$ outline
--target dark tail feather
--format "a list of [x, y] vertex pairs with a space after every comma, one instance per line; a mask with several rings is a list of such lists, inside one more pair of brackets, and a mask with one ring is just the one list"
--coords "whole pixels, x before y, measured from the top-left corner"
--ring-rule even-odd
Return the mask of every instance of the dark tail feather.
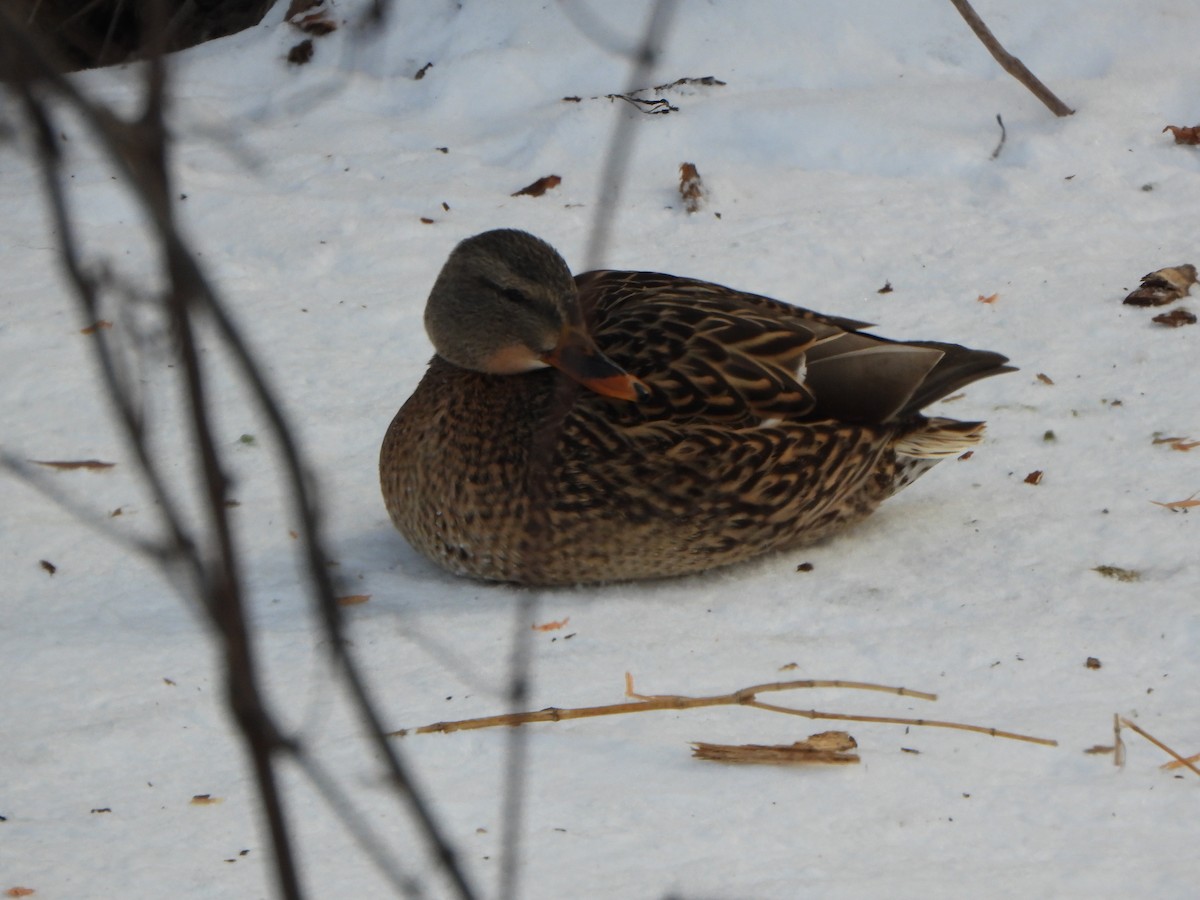
[[1008, 358], [999, 353], [971, 349], [955, 344], [932, 342], [909, 342], [913, 345], [940, 350], [945, 353], [913, 393], [912, 397], [900, 410], [895, 418], [902, 419], [917, 414], [926, 406], [949, 395], [975, 381], [1006, 372], [1017, 371], [1016, 367], [1006, 365]]
[[898, 342], [850, 331], [816, 344], [807, 351], [805, 381], [817, 401], [811, 415], [855, 422], [881, 423], [904, 420], [919, 414], [924, 407], [978, 379], [1014, 370], [1002, 354], [971, 349], [955, 344], [932, 342]]

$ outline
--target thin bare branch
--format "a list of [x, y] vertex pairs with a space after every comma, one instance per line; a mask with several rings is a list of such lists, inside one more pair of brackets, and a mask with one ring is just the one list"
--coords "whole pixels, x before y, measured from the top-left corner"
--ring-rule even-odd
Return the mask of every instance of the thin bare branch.
[[[528, 753], [527, 735], [523, 729], [512, 729], [507, 743], [501, 817], [503, 825], [498, 896], [502, 900], [512, 900], [519, 896], [519, 878], [521, 867], [521, 846]], [[508, 701], [510, 710], [517, 711], [528, 703], [533, 675], [531, 663], [531, 631], [524, 624], [536, 620], [538, 595], [531, 591], [523, 591], [514, 610], [513, 646], [510, 664]]]
[[1200, 763], [1200, 752], [1187, 757], [1182, 760], [1173, 760], [1162, 765], [1163, 769], [1168, 771], [1187, 766], [1192, 763]]
[[746, 706], [767, 711], [807, 718], [866, 722], [964, 730], [1000, 738], [1057, 746], [1057, 741], [981, 726], [935, 720], [895, 717], [857, 715], [811, 710], [801, 710], [764, 703], [756, 699], [758, 693], [824, 687], [877, 691], [927, 700], [936, 700], [936, 695], [895, 687], [860, 682], [807, 680], [756, 685], [725, 694], [695, 697], [680, 695], [637, 695], [629, 688], [626, 694], [640, 698], [632, 702], [580, 708], [549, 708], [541, 710], [435, 723], [412, 729], [402, 729], [391, 733], [395, 738], [410, 734], [441, 733], [504, 726], [514, 726], [563, 720], [670, 710], [680, 710], [720, 706]]
[[915, 718], [847, 714], [809, 710], [801, 710], [755, 701], [751, 701], [743, 704], [757, 709], [811, 719], [816, 719], [939, 728], [969, 731], [993, 737], [1040, 744], [1046, 746], [1057, 746], [1057, 740], [1041, 738], [1002, 730], [991, 727], [944, 721]]
[[1005, 50], [967, 0], [951, 0], [952, 3], [989, 52], [1002, 68], [1026, 87], [1057, 116], [1062, 117], [1071, 115], [1075, 112], [1065, 104], [1047, 87], [1016, 57]]
[[[604, 167], [600, 179], [600, 195], [585, 255], [585, 269], [601, 268], [633, 144], [632, 128], [636, 117], [628, 113], [621, 113], [614, 128], [606, 154]], [[677, 5], [677, 0], [656, 0], [648, 18], [641, 42], [634, 55], [634, 63], [626, 95], [637, 90], [637, 86], [647, 83]]]
[[1119, 723], [1138, 734], [1172, 757], [1177, 764], [1187, 768], [1200, 776], [1200, 768], [1190, 760], [1183, 756], [1127, 718], [1122, 716]]
[[22, 101], [39, 144], [43, 180], [61, 245], [61, 254], [87, 322], [98, 321], [99, 289], [80, 261], [59, 170], [60, 162], [49, 113], [39, 96], [54, 93], [77, 112], [118, 167], [153, 225], [168, 283], [165, 300], [183, 364], [181, 368], [194, 439], [204, 477], [209, 522], [202, 541], [189, 534], [158, 465], [149, 450], [142, 421], [103, 331], [94, 336], [106, 388], [169, 535], [168, 550], [159, 556], [183, 564], [191, 575], [189, 593], [203, 601], [224, 641], [228, 660], [230, 704], [243, 731], [258, 778], [265, 812], [276, 847], [280, 889], [287, 898], [301, 896], [272, 767], [276, 753], [299, 753], [298, 746], [280, 734], [257, 685], [252, 646], [242, 606], [238, 559], [225, 508], [226, 480], [220, 455], [213, 440], [204, 373], [194, 336], [197, 317], [207, 315], [230, 348], [271, 426], [284, 459], [288, 491], [297, 506], [315, 604], [330, 637], [328, 641], [365, 724], [381, 752], [391, 775], [459, 896], [473, 896], [451, 848], [434, 823], [428, 804], [418, 795], [388, 740], [348, 650], [319, 534], [319, 516], [311, 480], [271, 391], [174, 224], [168, 176], [164, 76], [159, 53], [150, 53], [143, 111], [137, 121], [123, 122], [104, 106], [90, 102], [44, 58], [20, 27], [0, 7], [0, 70]]

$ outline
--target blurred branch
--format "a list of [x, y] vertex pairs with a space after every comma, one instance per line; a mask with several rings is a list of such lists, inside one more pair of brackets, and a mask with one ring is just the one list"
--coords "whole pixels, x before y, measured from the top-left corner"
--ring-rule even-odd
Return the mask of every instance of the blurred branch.
[[[610, 234], [633, 143], [632, 129], [638, 116], [624, 110], [619, 114], [605, 157], [605, 163], [600, 179], [600, 195], [585, 255], [585, 270], [602, 268]], [[651, 10], [640, 42], [633, 54], [633, 65], [625, 94], [629, 94], [650, 81], [650, 77], [677, 5], [677, 0], [657, 0]]]
[[[324, 796], [346, 817], [347, 811], [332, 782], [294, 740], [284, 736], [271, 713], [261, 687], [241, 577], [242, 552], [228, 520], [226, 463], [214, 433], [206, 371], [198, 349], [197, 329], [207, 320], [231, 351], [280, 448], [287, 489], [295, 504], [311, 595], [337, 665], [355, 703], [359, 717], [382, 757], [390, 777], [458, 896], [473, 897], [456, 857], [389, 741], [347, 643], [320, 533], [320, 513], [312, 478], [279, 407], [256, 362], [176, 226], [173, 215], [162, 44], [149, 48], [141, 115], [127, 121], [83, 96], [7, 9], [0, 7], [0, 77], [17, 97], [35, 137], [40, 172], [59, 243], [60, 256], [85, 322], [99, 320], [102, 286], [83, 265], [63, 178], [51, 97], [62, 102], [82, 117], [94, 140], [120, 169], [124, 183], [148, 216], [165, 278], [159, 306], [170, 323], [202, 487], [205, 524], [190, 529], [156, 457], [129, 378], [124, 378], [112, 338], [101, 329], [93, 337], [105, 392], [162, 519], [166, 548], [152, 557], [169, 571], [185, 570], [185, 591], [201, 603], [221, 639], [225, 653], [228, 702], [250, 755], [274, 848], [277, 884], [283, 897], [302, 897], [276, 766], [280, 754], [296, 758]], [[390, 864], [362, 822], [352, 831], [399, 891], [419, 894], [419, 887]], [[161, 22], [151, 23], [151, 34], [167, 34]], [[162, 19], [162, 4], [150, 4]]]
[[[548, 492], [563, 421], [572, 408], [579, 384], [562, 378], [552, 399], [549, 411], [533, 436], [524, 489], [532, 501], [530, 505], [530, 554], [536, 557], [554, 528], [547, 511], [552, 508]], [[525, 729], [512, 729], [506, 746], [505, 785], [501, 815], [503, 827], [498, 893], [501, 900], [512, 900], [519, 895], [518, 881], [521, 868], [521, 846], [528, 753]], [[618, 116], [605, 156], [600, 182], [600, 197], [592, 223], [586, 255], [586, 269], [598, 268], [608, 241], [633, 142], [633, 116], [623, 109]], [[534, 675], [531, 663], [530, 635], [527, 627], [537, 607], [539, 594], [525, 589], [515, 612], [514, 642], [510, 664], [509, 709], [514, 715], [527, 703]], [[678, 0], [656, 0], [646, 21], [639, 44], [631, 54], [630, 89], [648, 82]], [[584, 30], [594, 41], [601, 32], [591, 15]], [[582, 8], [563, 3], [562, 7], [570, 16], [572, 8], [582, 15]]]
[[1062, 117], [1071, 115], [1075, 112], [1065, 104], [1047, 87], [1016, 57], [1005, 50], [976, 12], [968, 0], [951, 0], [952, 3], [1000, 66], [1027, 88], [1057, 116]]
[[[521, 867], [520, 847], [523, 828], [528, 758], [528, 737], [525, 729], [511, 729], [507, 740], [501, 818], [503, 825], [498, 896], [502, 900], [514, 900], [521, 895], [518, 890]], [[535, 620], [539, 597], [536, 591], [523, 590], [514, 611], [513, 646], [510, 660], [508, 704], [510, 712], [517, 712], [529, 703], [533, 673], [531, 663], [532, 648], [531, 631], [528, 624]]]
[[[196, 446], [199, 450], [210, 515], [210, 541], [216, 540], [216, 554], [202, 554], [168, 493], [160, 467], [150, 452], [142, 420], [122, 379], [118, 377], [108, 337], [100, 330], [94, 343], [107, 392], [169, 534], [170, 552], [160, 560], [181, 562], [190, 570], [192, 593], [202, 601], [225, 643], [228, 698], [254, 765], [262, 806], [271, 833], [277, 879], [283, 897], [301, 898], [293, 850], [273, 764], [274, 754], [286, 744], [265, 707], [247, 628], [237, 570], [237, 553], [231, 537], [225, 504], [226, 482], [213, 440], [202, 371], [197, 357], [188, 302], [197, 289], [177, 263], [178, 250], [167, 240], [170, 282], [163, 298], [178, 343]], [[44, 189], [50, 201], [63, 261], [85, 319], [98, 319], [98, 293], [94, 281], [83, 272], [62, 185], [61, 160], [49, 111], [36, 97], [29, 81], [19, 81], [14, 86], [36, 136]], [[169, 226], [162, 197], [166, 182], [165, 147], [161, 105], [152, 99], [161, 96], [161, 68], [148, 68], [149, 92], [148, 116], [140, 122], [142, 135], [126, 134], [125, 149], [138, 148], [148, 164], [139, 168], [137, 184], [143, 200], [157, 214], [162, 238]], [[123, 133], [115, 119], [106, 123], [106, 135]], [[139, 144], [135, 138], [150, 134], [151, 140]], [[117, 153], [114, 141], [106, 148]]]

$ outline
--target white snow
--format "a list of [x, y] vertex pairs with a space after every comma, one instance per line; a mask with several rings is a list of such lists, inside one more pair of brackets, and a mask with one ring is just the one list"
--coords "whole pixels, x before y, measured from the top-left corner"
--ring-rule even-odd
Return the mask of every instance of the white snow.
[[[944, 0], [842, 4], [683, 2], [650, 85], [711, 74], [727, 84], [663, 92], [679, 111], [650, 116], [598, 97], [627, 88], [629, 58], [645, 18], [644, 4], [393, 3], [384, 34], [361, 38], [358, 3], [345, 0], [308, 66], [283, 61], [300, 36], [275, 8], [261, 27], [184, 52], [171, 61], [178, 211], [207, 269], [266, 366], [318, 475], [341, 588], [371, 599], [346, 610], [354, 645], [391, 728], [504, 712], [513, 632], [531, 635], [531, 708], [620, 703], [627, 670], [644, 693], [716, 694], [779, 679], [852, 678], [938, 692], [939, 702], [825, 689], [764, 698], [803, 708], [964, 721], [1058, 739], [1057, 749], [932, 728], [812, 721], [723, 707], [530, 726], [519, 897], [1196, 897], [1197, 778], [1131, 732], [1125, 768], [1083, 750], [1112, 741], [1112, 714], [1127, 716], [1186, 755], [1200, 751], [1200, 622], [1196, 516], [1156, 506], [1200, 491], [1200, 454], [1151, 443], [1156, 434], [1200, 439], [1199, 327], [1164, 328], [1120, 301], [1147, 271], [1200, 259], [1200, 154], [1160, 130], [1198, 122], [1200, 6], [1186, 0], [977, 3], [996, 35], [1077, 112], [1059, 120], [999, 67]], [[391, 528], [377, 487], [377, 449], [389, 420], [420, 378], [431, 349], [420, 325], [425, 295], [455, 242], [492, 226], [527, 228], [582, 268], [611, 130], [622, 115], [636, 115], [634, 148], [604, 265], [689, 274], [870, 322], [885, 336], [949, 340], [1007, 353], [1021, 371], [977, 384], [937, 413], [989, 420], [987, 438], [968, 461], [946, 460], [853, 531], [818, 546], [690, 579], [540, 592], [524, 610], [519, 589], [453, 578], [420, 559]], [[41, 898], [267, 897], [274, 889], [252, 775], [225, 704], [220, 659], [206, 625], [153, 569], [9, 473], [0, 479], [0, 544], [6, 576], [0, 612], [0, 891], [27, 885]], [[150, 534], [156, 517], [103, 399], [84, 326], [60, 271], [25, 138], [0, 145], [0, 414], [3, 451], [21, 460], [107, 459], [115, 469], [41, 473], [51, 486], [122, 534]], [[238, 462], [234, 492], [260, 653], [279, 715], [331, 770], [429, 896], [448, 895], [336, 686], [301, 585], [290, 511], [262, 419], [209, 335], [223, 439]], [[496, 893], [508, 730], [405, 737], [400, 744], [480, 895]], [[88, 257], [142, 286], [156, 277], [139, 215], [78, 121], [62, 121], [72, 198]], [[387, 885], [300, 774], [287, 767], [288, 807], [310, 896], [384, 897]], [[731, 767], [691, 759], [688, 742], [785, 743], [837, 726], [858, 738], [862, 765], [824, 768]], [[137, 373], [182, 494], [194, 479], [164, 336], [162, 353]], [[139, 70], [133, 66], [73, 76], [88, 93], [135, 110]], [[711, 198], [695, 216], [680, 209], [677, 167], [695, 162]], [[563, 182], [539, 199], [509, 195], [549, 173]], [[1138, 570], [1133, 584], [1100, 576], [1100, 564]], [[528, 632], [532, 624], [570, 618], [562, 631]], [[140, 325], [109, 306], [115, 331]]]

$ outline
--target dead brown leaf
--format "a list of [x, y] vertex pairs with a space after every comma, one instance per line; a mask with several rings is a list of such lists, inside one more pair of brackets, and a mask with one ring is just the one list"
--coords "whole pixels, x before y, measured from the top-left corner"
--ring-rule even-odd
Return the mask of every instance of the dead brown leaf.
[[372, 595], [368, 594], [354, 594], [352, 595], [347, 595], [336, 598], [337, 605], [343, 607], [363, 604], [370, 600]]
[[557, 175], [549, 175], [541, 178], [512, 194], [513, 197], [524, 196], [539, 197], [545, 194], [547, 190], [557, 187], [561, 182], [561, 177]]
[[323, 4], [324, 0], [291, 0], [285, 15], [285, 20], [290, 20], [294, 17], [304, 13], [306, 13]]
[[998, 293], [994, 293], [991, 295], [985, 296], [981, 294], [977, 297], [977, 302], [988, 304], [994, 304], [998, 299]]
[[1038, 373], [1036, 376], [1037, 380], [1042, 383], [1048, 385], [1054, 385], [1054, 381], [1047, 375], [1043, 373]]
[[189, 802], [193, 805], [215, 805], [223, 802], [223, 798], [215, 797], [209, 794], [199, 794], [193, 796]]
[[1174, 328], [1197, 323], [1197, 315], [1188, 309], [1178, 308], [1166, 313], [1157, 315], [1152, 318], [1152, 322], [1169, 327]]
[[531, 625], [531, 629], [535, 631], [546, 632], [560, 630], [566, 626], [569, 622], [569, 617], [560, 620]]
[[312, 58], [314, 54], [314, 48], [312, 40], [307, 38], [290, 48], [286, 57], [288, 62], [295, 65], [303, 65], [308, 63]]
[[706, 192], [696, 166], [688, 161], [680, 164], [679, 170], [680, 174], [679, 191], [686, 211], [690, 214], [697, 212], [703, 204]]
[[1169, 131], [1173, 134], [1175, 144], [1200, 145], [1200, 125], [1179, 127], [1180, 126], [1166, 125], [1161, 133]]
[[1124, 300], [1124, 304], [1143, 307], [1165, 305], [1175, 301], [1188, 294], [1191, 286], [1197, 282], [1197, 271], [1194, 265], [1182, 264], [1177, 266], [1163, 268], [1147, 274], [1142, 277], [1140, 286], [1129, 294]]
[[317, 36], [322, 36], [337, 30], [337, 24], [323, 12], [316, 12], [291, 22], [303, 32]]
[[292, 0], [285, 15], [285, 20], [295, 27], [306, 33], [321, 36], [336, 30], [337, 26], [333, 19], [329, 17], [328, 10], [322, 8], [325, 0]]
[[1099, 565], [1092, 569], [1105, 577], [1114, 579], [1121, 582], [1129, 583], [1139, 581], [1141, 577], [1141, 573], [1136, 570], [1126, 569], [1111, 565]]
[[36, 890], [32, 888], [18, 886], [14, 886], [5, 892], [6, 896], [15, 898], [31, 896], [36, 893]]
[[112, 329], [112, 322], [105, 320], [98, 320], [90, 325], [81, 329], [80, 328], [80, 333], [86, 335], [91, 335], [102, 329]]
[[32, 463], [43, 466], [60, 470], [73, 470], [77, 469], [100, 470], [105, 470], [114, 467], [115, 463], [106, 462], [94, 459], [89, 460], [65, 461], [54, 461], [30, 460]]
[[1041, 483], [1044, 474], [1042, 470], [1034, 470], [1028, 474], [1024, 479], [1024, 483], [1034, 485], [1038, 485]]

